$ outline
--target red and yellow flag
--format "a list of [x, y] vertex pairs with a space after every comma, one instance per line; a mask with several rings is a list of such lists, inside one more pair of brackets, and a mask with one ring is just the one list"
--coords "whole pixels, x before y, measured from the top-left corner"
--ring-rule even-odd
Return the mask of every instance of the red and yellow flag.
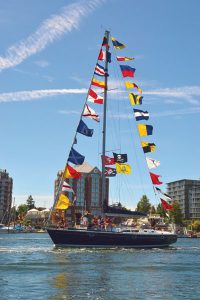
[[67, 164], [64, 171], [63, 176], [65, 178], [72, 178], [79, 179], [81, 177], [81, 173], [78, 172], [73, 168], [69, 165]]
[[93, 79], [91, 84], [98, 87], [102, 88], [106, 88], [105, 83], [104, 81], [99, 81], [94, 78]]

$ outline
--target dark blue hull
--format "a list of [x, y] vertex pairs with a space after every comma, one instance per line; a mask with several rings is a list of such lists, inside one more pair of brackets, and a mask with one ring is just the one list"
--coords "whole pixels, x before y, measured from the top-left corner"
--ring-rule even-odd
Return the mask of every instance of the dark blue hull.
[[47, 230], [53, 242], [56, 246], [69, 247], [105, 247], [109, 248], [114, 247], [121, 247], [138, 248], [143, 247], [147, 248], [158, 247], [165, 247], [176, 242], [177, 240], [177, 235], [173, 234], [157, 233], [135, 233], [133, 232], [125, 233], [102, 231], [83, 230], [63, 229], [54, 229], [48, 228]]

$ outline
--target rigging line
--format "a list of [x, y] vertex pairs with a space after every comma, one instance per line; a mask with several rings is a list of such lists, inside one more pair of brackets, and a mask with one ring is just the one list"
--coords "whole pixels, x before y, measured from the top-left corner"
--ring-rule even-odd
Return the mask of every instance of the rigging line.
[[[143, 150], [142, 149], [144, 157], [144, 158], [146, 162], [146, 168], [149, 174], [150, 180], [152, 182], [151, 178], [150, 173], [150, 169], [148, 168], [147, 159], [146, 161], [146, 156]], [[155, 189], [153, 183], [152, 183], [152, 187], [155, 198], [156, 201], [156, 194]], [[139, 133], [138, 127], [137, 129], [140, 141], [140, 146], [142, 141], [140, 134]]]
[[[140, 177], [142, 180], [141, 172], [141, 170], [140, 173]], [[143, 184], [145, 183], [141, 182], [143, 186], [145, 185]], [[136, 157], [137, 157], [136, 151], [135, 153]], [[127, 121], [130, 123], [130, 120]], [[140, 170], [140, 168], [138, 169]], [[115, 49], [115, 51], [116, 51], [116, 50]], [[118, 63], [119, 65], [119, 62]], [[146, 159], [145, 158], [145, 160], [146, 160]]]
[[[113, 68], [115, 76], [117, 79], [117, 83], [120, 89], [122, 90], [123, 88], [123, 86], [121, 78], [120, 73], [115, 64], [113, 64]], [[121, 126], [120, 113], [120, 103], [118, 99], [118, 103], [117, 107], [118, 111], [117, 112], [119, 117], [118, 118], [118, 124], [119, 132], [121, 133]], [[116, 49], [114, 47], [112, 42], [112, 47], [115, 58], [115, 62], [117, 60], [116, 57]], [[120, 141], [119, 139], [120, 145], [120, 149], [122, 144], [121, 138], [121, 134], [120, 135]], [[120, 150], [121, 152], [121, 149]]]
[[[110, 120], [110, 124], [115, 123], [115, 125], [113, 126], [111, 126], [112, 137], [113, 143], [114, 144], [117, 146], [118, 146], [120, 142], [120, 151], [121, 149], [121, 143], [119, 137], [119, 135], [117, 135], [117, 127], [119, 132], [120, 132], [120, 120], [117, 120], [113, 118], [113, 111], [115, 111], [111, 108], [111, 110], [109, 112], [111, 117]], [[120, 190], [121, 182], [120, 184], [120, 179], [117, 175], [117, 185], [115, 189], [112, 190], [115, 190], [117, 192], [118, 196], [118, 200], [120, 201]], [[110, 107], [113, 107], [116, 108], [116, 103], [112, 101], [112, 103], [110, 100]], [[112, 69], [114, 70], [114, 74], [116, 74], [115, 68], [115, 64], [112, 64]], [[119, 88], [111, 88], [113, 89], [109, 89], [109, 91], [113, 90], [117, 90]], [[119, 113], [119, 100], [117, 103], [118, 111]]]
[[[118, 77], [118, 81], [120, 84], [121, 89], [124, 90], [125, 90], [124, 87], [123, 83], [122, 85], [122, 81], [120, 71], [118, 68], [119, 71], [116, 71], [115, 69], [115, 74], [117, 74], [116, 78], [117, 77]], [[123, 181], [126, 183], [126, 184], [128, 188], [128, 178], [126, 178], [126, 175]], [[123, 96], [121, 96], [121, 98], [126, 100], [127, 102], [127, 97]], [[116, 51], [114, 47], [113, 48], [115, 53], [115, 57], [116, 55], [117, 49]], [[118, 114], [120, 117], [120, 112], [118, 108]], [[127, 105], [125, 105], [125, 108], [127, 108]], [[119, 63], [117, 60], [118, 64], [119, 64]], [[130, 119], [129, 122], [130, 124]], [[130, 190], [129, 188], [128, 191]], [[119, 77], [119, 73], [120, 75]], [[121, 130], [120, 131], [121, 133]]]
[[[50, 220], [52, 213], [58, 200], [60, 192], [61, 192], [62, 185], [64, 181], [65, 177], [64, 179], [64, 173], [63, 171], [62, 176], [60, 180], [60, 183], [57, 191], [56, 194], [54, 201], [53, 206], [51, 210], [49, 215], [49, 219], [47, 220]], [[89, 94], [90, 89], [92, 85], [92, 81], [94, 77], [95, 73], [95, 68], [94, 69], [93, 74], [91, 78], [90, 84], [88, 90], [83, 107], [79, 120], [78, 124], [77, 122], [77, 127], [75, 128], [77, 128], [80, 122], [82, 118], [83, 113], [85, 108], [85, 105], [87, 101]], [[72, 144], [71, 148], [70, 149], [72, 148], [75, 143], [76, 138], [77, 134], [77, 129], [76, 130]], [[98, 54], [97, 59], [95, 66], [96, 68], [97, 62], [98, 64], [98, 59], [99, 55]], [[66, 165], [68, 164], [68, 161], [69, 157], [68, 157]], [[99, 49], [102, 49], [102, 45], [101, 43], [101, 48]]]
[[[118, 119], [117, 117], [118, 124], [118, 129], [120, 134], [118, 135], [118, 139], [117, 141], [120, 146], [120, 151], [121, 153], [122, 143], [122, 138], [121, 140], [122, 134], [121, 120], [120, 115], [121, 111], [123, 111], [121, 108], [121, 104], [122, 102], [118, 100], [117, 105], [117, 111]], [[121, 200], [121, 194], [123, 184], [121, 183], [125, 182], [126, 186], [128, 186], [127, 182], [127, 178], [122, 176], [123, 177], [119, 176], [123, 174], [118, 174], [117, 179], [118, 183], [116, 191], [117, 191], [119, 203]], [[113, 71], [116, 79], [117, 79], [116, 81], [119, 87], [118, 89], [123, 90], [123, 87], [121, 78], [120, 73], [118, 69], [114, 63], [113, 66]], [[113, 46], [115, 58], [116, 60], [116, 55], [114, 47]], [[120, 98], [124, 98], [124, 95], [120, 95]], [[128, 194], [130, 193], [130, 189], [127, 189]], [[114, 117], [113, 113], [112, 116], [113, 117]]]

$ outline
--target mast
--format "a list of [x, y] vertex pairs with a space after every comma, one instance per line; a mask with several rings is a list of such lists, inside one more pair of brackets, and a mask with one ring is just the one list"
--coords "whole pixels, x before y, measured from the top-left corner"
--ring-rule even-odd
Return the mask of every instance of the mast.
[[[105, 76], [105, 82], [104, 97], [104, 101], [103, 120], [103, 128], [102, 135], [103, 133], [102, 142], [102, 200], [101, 198], [102, 204], [102, 211], [103, 213], [103, 209], [106, 198], [106, 184], [105, 169], [105, 165], [104, 161], [106, 149], [106, 120], [107, 102], [107, 77], [109, 76]], [[108, 65], [107, 56], [107, 52], [109, 49], [109, 39], [110, 33], [109, 31], [105, 31], [105, 36], [108, 42], [106, 46], [106, 52], [105, 67], [105, 71], [108, 75]]]

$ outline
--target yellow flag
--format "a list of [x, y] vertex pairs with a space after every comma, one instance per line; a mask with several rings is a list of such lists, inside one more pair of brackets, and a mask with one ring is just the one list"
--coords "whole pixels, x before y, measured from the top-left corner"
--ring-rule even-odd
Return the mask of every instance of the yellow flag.
[[127, 175], [131, 174], [131, 166], [127, 164], [122, 164], [116, 163], [116, 172], [119, 173], [125, 174]]
[[70, 202], [68, 198], [68, 197], [63, 194], [60, 194], [60, 195], [55, 208], [58, 209], [62, 209], [60, 210], [67, 209], [69, 206]]
[[153, 126], [144, 124], [137, 124], [138, 129], [140, 136], [145, 136], [152, 135], [153, 131]]
[[132, 88], [136, 87], [135, 86], [134, 83], [126, 81], [125, 80], [125, 85], [127, 89]]
[[132, 106], [137, 105], [141, 105], [142, 103], [142, 101], [143, 97], [139, 95], [136, 95], [132, 93], [129, 93], [129, 96], [130, 102]]
[[64, 179], [69, 178], [68, 175], [69, 177], [69, 173], [67, 165], [66, 166], [63, 173], [63, 178], [66, 178]]
[[138, 129], [140, 136], [147, 136], [148, 135], [146, 127], [148, 127], [144, 124], [137, 124]]

